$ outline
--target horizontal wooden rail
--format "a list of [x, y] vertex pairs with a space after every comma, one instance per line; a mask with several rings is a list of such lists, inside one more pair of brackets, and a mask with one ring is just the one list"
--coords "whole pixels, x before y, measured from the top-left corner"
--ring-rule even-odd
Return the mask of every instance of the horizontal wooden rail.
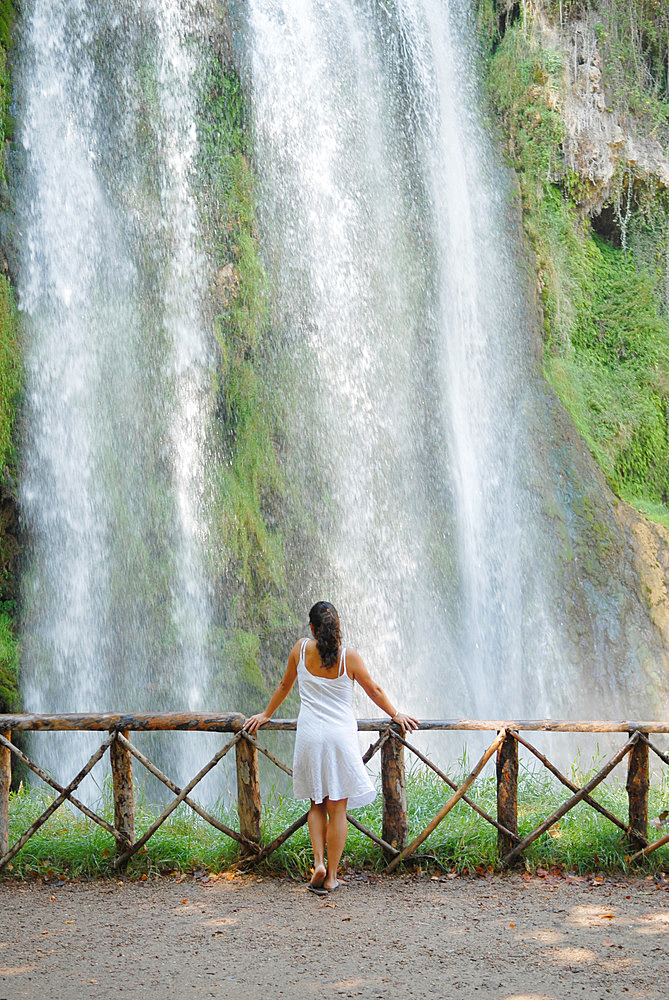
[[[67, 714], [0, 714], [0, 730], [23, 731], [164, 731], [239, 732], [246, 717], [242, 713], [186, 712], [160, 712], [156, 713], [89, 713]], [[601, 734], [608, 733], [631, 733], [637, 731], [649, 734], [669, 734], [669, 722], [624, 720], [616, 721], [511, 720], [450, 719], [446, 720], [422, 720], [418, 728], [422, 731], [492, 731], [534, 731]], [[262, 731], [295, 731], [297, 719], [273, 719], [262, 726]], [[358, 719], [358, 731], [384, 731], [390, 725], [387, 719]]]
[[[306, 812], [269, 843], [262, 843], [260, 785], [258, 767], [259, 753], [290, 776], [293, 771], [261, 742], [263, 731], [295, 731], [296, 719], [273, 719], [253, 738], [243, 731], [244, 714], [233, 712], [164, 712], [156, 713], [97, 713], [54, 715], [0, 715], [0, 868], [7, 864], [65, 800], [109, 832], [116, 842], [116, 867], [123, 864], [139, 850], [182, 802], [220, 832], [238, 842], [248, 864], [268, 856], [306, 823]], [[579, 802], [589, 805], [622, 831], [634, 860], [646, 856], [669, 842], [669, 834], [649, 844], [648, 832], [649, 750], [668, 765], [669, 756], [651, 742], [652, 735], [669, 734], [669, 722], [524, 720], [423, 720], [418, 727], [422, 732], [493, 732], [495, 736], [473, 771], [459, 786], [428, 756], [403, 737], [399, 728], [385, 719], [358, 720], [358, 730], [378, 734], [362, 758], [365, 763], [380, 752], [383, 804], [383, 828], [380, 835], [349, 814], [349, 821], [382, 849], [391, 870], [410, 857], [460, 801], [497, 829], [499, 854], [503, 867], [514, 862], [525, 849]], [[131, 743], [131, 732], [194, 731], [233, 735], [182, 789]], [[626, 741], [581, 789], [519, 732], [625, 734]], [[98, 731], [106, 737], [81, 771], [67, 786], [58, 782], [11, 742], [12, 732]], [[532, 832], [520, 836], [517, 823], [518, 745], [525, 748], [573, 794]], [[430, 769], [452, 793], [433, 818], [406, 847], [408, 828], [406, 800], [405, 752], [411, 753]], [[11, 761], [15, 757], [58, 793], [52, 804], [9, 846], [9, 794]], [[236, 759], [239, 830], [233, 829], [199, 805], [192, 795], [194, 787], [234, 748]], [[135, 836], [133, 760], [159, 779], [176, 796], [138, 840]], [[114, 824], [98, 816], [74, 794], [79, 784], [109, 749], [114, 797]], [[617, 817], [591, 796], [592, 790], [628, 755], [627, 774], [628, 818]], [[491, 816], [465, 794], [494, 754], [497, 760], [497, 816]]]
[[245, 717], [242, 713], [184, 712], [161, 712], [157, 713], [107, 713], [49, 714], [28, 714], [0, 715], [0, 731], [97, 731], [101, 732], [130, 730], [135, 731], [165, 731], [238, 732], [242, 727]]

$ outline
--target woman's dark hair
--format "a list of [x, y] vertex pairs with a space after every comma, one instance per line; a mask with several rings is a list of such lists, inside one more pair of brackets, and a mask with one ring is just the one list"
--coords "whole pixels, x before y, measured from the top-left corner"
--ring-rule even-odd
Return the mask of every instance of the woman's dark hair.
[[341, 641], [341, 631], [338, 613], [331, 603], [324, 601], [320, 601], [313, 605], [309, 612], [309, 620], [313, 628], [319, 654], [324, 668], [329, 668], [337, 662]]

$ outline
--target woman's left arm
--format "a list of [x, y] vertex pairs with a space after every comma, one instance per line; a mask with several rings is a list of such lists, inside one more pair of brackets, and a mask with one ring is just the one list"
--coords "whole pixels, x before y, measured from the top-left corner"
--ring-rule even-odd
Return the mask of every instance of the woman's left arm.
[[419, 725], [419, 721], [413, 717], [395, 710], [390, 700], [381, 687], [370, 675], [360, 655], [355, 650], [349, 649], [346, 654], [348, 671], [350, 676], [357, 681], [373, 702], [391, 717], [392, 721], [400, 725], [404, 732], [415, 730]]

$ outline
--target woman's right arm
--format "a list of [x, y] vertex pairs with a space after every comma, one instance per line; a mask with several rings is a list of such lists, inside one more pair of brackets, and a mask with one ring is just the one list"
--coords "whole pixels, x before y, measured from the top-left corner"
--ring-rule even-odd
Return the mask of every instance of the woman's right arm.
[[346, 654], [348, 672], [353, 679], [357, 681], [373, 702], [391, 717], [392, 721], [400, 725], [404, 732], [415, 730], [419, 725], [419, 721], [413, 717], [395, 710], [390, 700], [378, 683], [374, 681], [357, 651], [349, 649]]
[[268, 721], [290, 692], [294, 684], [297, 674], [297, 667], [301, 642], [297, 642], [291, 651], [284, 676], [277, 686], [264, 712], [258, 713], [246, 719], [242, 729], [253, 735], [258, 728]]

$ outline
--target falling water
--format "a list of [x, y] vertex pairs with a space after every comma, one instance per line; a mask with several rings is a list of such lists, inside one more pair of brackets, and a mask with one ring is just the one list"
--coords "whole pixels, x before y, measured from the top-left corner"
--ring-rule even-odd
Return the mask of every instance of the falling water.
[[[594, 562], [583, 579], [564, 566], [579, 544], [578, 504], [609, 503], [537, 373], [531, 312], [514, 241], [509, 179], [481, 116], [468, 0], [235, 0], [232, 5], [236, 49], [251, 111], [262, 247], [271, 292], [273, 391], [287, 417], [280, 442], [291, 522], [285, 533], [295, 608], [323, 596], [339, 605], [351, 639], [402, 705], [422, 716], [584, 714], [596, 695], [600, 713], [644, 712], [652, 697], [632, 684], [641, 655], [653, 660], [640, 608], [623, 621], [624, 600]], [[23, 691], [27, 710], [52, 711], [210, 707], [212, 597], [202, 554], [207, 541], [207, 454], [215, 354], [203, 316], [208, 277], [196, 205], [196, 78], [217, 6], [192, 0], [33, 0], [23, 4], [16, 74], [17, 157], [14, 165], [18, 288], [26, 329], [26, 391], [21, 502], [28, 541], [24, 578]], [[62, 751], [51, 741], [53, 770]]]
[[[209, 585], [203, 573], [202, 549], [207, 529], [202, 499], [213, 351], [201, 316], [206, 267], [198, 247], [197, 208], [190, 188], [196, 155], [195, 76], [198, 51], [191, 36], [196, 4], [177, 0], [110, 3], [87, 0], [37, 0], [23, 5], [17, 84], [18, 143], [21, 151], [16, 194], [21, 251], [18, 292], [27, 327], [26, 424], [21, 502], [29, 540], [24, 589], [23, 692], [29, 711], [91, 711], [202, 708], [210, 671], [206, 642], [210, 611]], [[51, 738], [43, 747], [55, 771], [62, 751]]]
[[[623, 676], [619, 623], [621, 601], [608, 582], [575, 581], [569, 609], [552, 518], [561, 519], [565, 536], [581, 529], [569, 510], [584, 483], [576, 483], [577, 447], [553, 462], [559, 420], [538, 372], [530, 302], [513, 233], [511, 183], [480, 114], [475, 37], [468, 0], [397, 0], [381, 3], [344, 0], [249, 0], [235, 4], [239, 27], [238, 52], [251, 102], [265, 261], [274, 292], [278, 377], [286, 388], [291, 424], [283, 456], [307, 523], [316, 526], [321, 548], [294, 551], [299, 603], [326, 595], [340, 606], [349, 634], [401, 702], [423, 716], [582, 715], [597, 689], [599, 713], [652, 703]], [[576, 639], [569, 619], [580, 606], [590, 618]]]

